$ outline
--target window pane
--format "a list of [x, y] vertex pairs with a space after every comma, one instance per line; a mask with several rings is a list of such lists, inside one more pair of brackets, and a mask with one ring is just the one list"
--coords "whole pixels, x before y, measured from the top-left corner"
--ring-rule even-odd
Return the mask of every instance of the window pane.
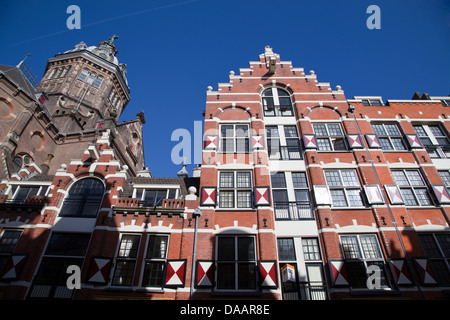
[[386, 136], [387, 134], [383, 125], [381, 124], [372, 124], [372, 128], [375, 134], [383, 136]]
[[428, 193], [427, 189], [423, 188], [415, 188], [414, 190], [419, 201], [421, 205], [425, 206], [430, 205], [432, 205], [431, 199]]
[[418, 205], [418, 204], [414, 196], [413, 191], [409, 188], [403, 188], [399, 190], [401, 190], [401, 193], [405, 203], [405, 205], [410, 206], [414, 206]]
[[333, 187], [339, 187], [343, 186], [339, 173], [339, 171], [325, 171], [325, 175], [328, 186]]
[[271, 177], [272, 187], [275, 188], [286, 188], [285, 172], [278, 172], [278, 173], [272, 174]]
[[295, 138], [298, 137], [296, 126], [285, 126], [284, 129], [286, 138], [295, 137]]
[[405, 144], [403, 143], [403, 139], [401, 138], [392, 138], [391, 140], [393, 145], [396, 150], [406, 150]]
[[99, 88], [102, 82], [103, 78], [99, 76], [98, 76], [95, 81], [93, 86], [96, 88]]
[[360, 186], [356, 171], [352, 170], [343, 170], [341, 171], [343, 183], [344, 186]]
[[238, 237], [238, 260], [241, 261], [254, 261], [255, 259], [255, 254], [254, 239], [251, 237]]
[[156, 259], [165, 259], [166, 257], [167, 248], [168, 240], [168, 236], [151, 235], [149, 240], [149, 244], [147, 250], [147, 258]]
[[424, 129], [421, 125], [415, 125], [413, 126], [418, 136], [425, 137], [427, 137], [427, 134]]
[[251, 208], [252, 204], [251, 203], [251, 191], [238, 191], [237, 194], [237, 207], [240, 208]]
[[392, 146], [389, 138], [379, 138], [379, 141], [381, 146], [383, 150], [392, 150], [394, 149], [393, 146]]
[[429, 128], [432, 133], [435, 137], [444, 136], [445, 136], [445, 135], [442, 130], [441, 130], [439, 126], [435, 125], [429, 125]]
[[248, 152], [249, 150], [249, 139], [236, 139], [236, 152]]
[[295, 198], [297, 203], [309, 203], [310, 201], [309, 194], [309, 190], [295, 190]]
[[220, 191], [219, 196], [219, 206], [222, 208], [233, 208], [234, 206], [234, 191]]
[[420, 171], [414, 170], [409, 170], [405, 172], [409, 181], [410, 185], [415, 186], [421, 186], [425, 185], [423, 181], [419, 172]]
[[345, 198], [344, 190], [339, 189], [337, 190], [332, 190], [334, 189], [330, 190], [330, 191], [332, 199], [332, 203], [334, 207], [347, 207], [347, 202]]
[[289, 93], [284, 90], [278, 88], [277, 91], [279, 97], [289, 97]]
[[49, 241], [45, 254], [48, 255], [56, 255], [79, 256], [84, 256], [86, 252], [90, 238], [90, 234], [61, 233], [53, 233]]
[[316, 238], [303, 238], [302, 241], [302, 246], [304, 255], [304, 259], [307, 261], [320, 261], [321, 257], [318, 242]]
[[442, 256], [440, 252], [432, 234], [419, 234], [419, 238], [423, 249], [425, 253], [428, 258], [441, 258]]
[[358, 244], [357, 237], [355, 236], [341, 236], [341, 242], [344, 253], [345, 258], [348, 259], [361, 259], [362, 257]]
[[448, 171], [439, 171], [439, 175], [440, 175], [444, 183], [447, 187], [450, 187], [450, 172]]
[[295, 261], [296, 259], [295, 253], [294, 242], [292, 238], [279, 238], [278, 240], [277, 238], [279, 260], [282, 261]]
[[342, 138], [331, 139], [333, 145], [333, 149], [337, 151], [338, 150], [347, 150], [345, 142], [346, 141]]
[[278, 127], [276, 126], [266, 126], [266, 130], [267, 136], [268, 138], [273, 137], [279, 137]]
[[154, 202], [156, 198], [156, 190], [146, 189], [145, 191], [145, 195], [144, 200], [147, 201], [154, 203]]
[[235, 259], [235, 238], [233, 237], [219, 237], [218, 240], [218, 252], [217, 256], [219, 261], [234, 261]]
[[238, 266], [238, 289], [252, 289], [256, 288], [256, 283], [255, 264], [253, 263], [239, 263]]
[[234, 134], [233, 125], [221, 125], [221, 136], [224, 137], [234, 137]]
[[348, 200], [350, 204], [350, 206], [354, 207], [358, 207], [363, 206], [363, 203], [361, 197], [361, 190], [359, 189], [352, 189], [348, 190], [347, 188], [347, 192]]
[[119, 251], [117, 255], [119, 257], [134, 258], [138, 255], [137, 254], [139, 243], [140, 236], [138, 235], [122, 235]]
[[234, 186], [234, 172], [220, 172], [220, 188], [233, 188]]
[[382, 258], [381, 254], [379, 250], [378, 243], [376, 236], [372, 235], [362, 235], [361, 234], [360, 239], [362, 250], [364, 254], [365, 259], [380, 259]]
[[85, 80], [87, 77], [89, 73], [87, 69], [84, 69], [80, 75], [79, 80], [84, 81], [85, 81]]
[[330, 136], [343, 136], [342, 129], [341, 131], [341, 126], [338, 124], [328, 124], [328, 131]]
[[319, 136], [328, 136], [328, 133], [326, 129], [326, 125], [324, 124], [313, 124], [313, 128], [316, 135]]
[[217, 288], [220, 289], [235, 289], [235, 264], [233, 263], [218, 263], [217, 266]]
[[331, 145], [329, 139], [318, 138], [317, 141], [318, 145], [318, 149], [321, 151], [331, 151]]
[[18, 230], [5, 230], [2, 235], [0, 239], [0, 253], [6, 253], [10, 254], [13, 252], [22, 232]]
[[159, 287], [163, 285], [163, 281], [164, 269], [165, 262], [146, 261], [144, 268], [144, 273], [142, 282], [142, 286], [157, 286]]
[[113, 285], [117, 285], [130, 286], [132, 285], [133, 276], [135, 267], [135, 261], [117, 261], [116, 264], [116, 268], [113, 279]]
[[292, 172], [292, 177], [294, 188], [308, 188], [307, 180], [305, 172]]
[[386, 124], [385, 126], [387, 133], [391, 136], [400, 136], [401, 134], [396, 124]]
[[236, 125], [236, 137], [248, 137], [248, 125]]
[[396, 183], [397, 184], [401, 186], [408, 186], [409, 184], [409, 183], [404, 172], [402, 171], [394, 170], [392, 171], [391, 171], [393, 178]]
[[273, 199], [274, 203], [288, 203], [288, 198], [287, 191], [285, 190], [273, 190]]
[[444, 257], [450, 258], [450, 234], [436, 234], [436, 237], [440, 247], [444, 255]]

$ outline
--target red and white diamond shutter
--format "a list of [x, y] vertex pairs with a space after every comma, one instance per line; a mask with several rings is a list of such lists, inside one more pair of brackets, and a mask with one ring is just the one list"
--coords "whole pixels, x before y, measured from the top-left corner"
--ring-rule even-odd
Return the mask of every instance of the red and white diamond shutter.
[[108, 280], [108, 276], [112, 265], [112, 258], [93, 257], [90, 267], [88, 275], [88, 279], [87, 281], [91, 283], [102, 284], [106, 284]]
[[214, 206], [216, 205], [217, 195], [217, 188], [215, 187], [202, 187], [201, 194], [201, 205], [206, 206], [210, 205]]
[[261, 187], [254, 187], [255, 201], [255, 205], [258, 206], [270, 206], [270, 189], [268, 186], [265, 186]]
[[252, 138], [252, 149], [264, 149], [264, 135], [253, 135]]
[[406, 136], [408, 143], [411, 148], [422, 148], [422, 145], [417, 135], [413, 134], [407, 134]]
[[397, 185], [384, 185], [385, 189], [388, 196], [391, 204], [402, 204], [404, 203], [400, 190]]
[[207, 135], [206, 137], [205, 135], [204, 148], [206, 150], [214, 150], [218, 149], [218, 136], [216, 135]]
[[367, 198], [369, 204], [383, 204], [384, 202], [384, 200], [380, 189], [378, 185], [365, 185], [364, 188], [366, 194], [366, 198]]
[[432, 188], [435, 194], [437, 199], [440, 204], [446, 204], [450, 203], [450, 195], [446, 186], [442, 185], [432, 185]]
[[437, 281], [433, 272], [429, 259], [425, 258], [415, 258], [414, 260], [417, 272], [421, 281], [423, 285], [436, 285]]
[[199, 287], [212, 287], [214, 282], [214, 261], [204, 260], [198, 260], [197, 262], [196, 275], [196, 286]]
[[389, 261], [389, 265], [396, 281], [397, 285], [411, 285], [413, 284], [413, 280], [412, 275], [410, 269], [409, 269], [405, 259], [390, 259]]
[[186, 267], [186, 260], [168, 260], [167, 263], [165, 282], [165, 286], [168, 287], [184, 287]]
[[277, 288], [278, 286], [278, 279], [276, 269], [277, 269], [276, 265], [276, 261], [271, 260], [269, 261], [261, 260], [259, 263], [259, 267], [260, 285], [261, 287], [270, 288]]
[[345, 260], [329, 260], [328, 262], [329, 264], [332, 281], [334, 286], [348, 286], [349, 284], [347, 271], [346, 264]]
[[365, 134], [366, 140], [369, 147], [370, 148], [381, 148], [381, 145], [378, 138], [376, 134]]
[[315, 134], [303, 134], [303, 138], [304, 148], [307, 149], [317, 149], [317, 142]]
[[15, 254], [17, 255], [13, 255], [9, 256], [9, 259], [0, 277], [1, 280], [16, 280], [18, 277], [28, 255], [24, 254]]
[[348, 134], [347, 136], [347, 140], [350, 148], [353, 149], [364, 148], [362, 140], [359, 134]]

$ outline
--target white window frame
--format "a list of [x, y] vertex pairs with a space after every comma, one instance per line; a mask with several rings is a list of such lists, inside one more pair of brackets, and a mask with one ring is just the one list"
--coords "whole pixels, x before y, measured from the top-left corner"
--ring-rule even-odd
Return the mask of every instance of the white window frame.
[[[218, 207], [221, 209], [231, 209], [246, 210], [253, 209], [253, 179], [251, 170], [238, 170], [234, 171], [228, 170], [220, 170], [218, 173], [218, 182], [217, 184], [219, 192], [218, 193]], [[250, 178], [250, 182], [249, 187], [237, 187], [237, 173], [248, 173]], [[221, 187], [221, 177], [223, 173], [233, 173], [233, 187]], [[246, 192], [250, 193], [249, 206], [241, 207], [238, 206], [238, 194], [241, 192]], [[233, 206], [229, 207], [223, 207], [222, 204], [221, 197], [224, 197], [223, 193], [231, 193], [232, 191], [233, 197]]]
[[[325, 177], [325, 181], [327, 181], [327, 184], [330, 190], [330, 194], [332, 202], [332, 208], [365, 208], [365, 206], [362, 194], [362, 189], [360, 179], [358, 173], [356, 169], [326, 169], [324, 173]], [[343, 190], [344, 195], [347, 206], [336, 206], [334, 201], [332, 191], [335, 190]], [[358, 181], [358, 185], [345, 185], [342, 174], [345, 171], [351, 171], [355, 173], [357, 181]], [[340, 181], [342, 185], [340, 186], [332, 186], [328, 183], [327, 179], [326, 172], [330, 172], [334, 171], [338, 172]], [[361, 205], [355, 206], [357, 205], [351, 205], [349, 196], [348, 191], [350, 190], [359, 190], [359, 196], [361, 200]]]
[[[413, 206], [430, 207], [434, 206], [434, 202], [431, 193], [423, 176], [419, 169], [392, 169], [391, 172], [402, 172], [406, 179], [409, 185], [400, 185], [395, 179], [393, 174], [393, 180], [398, 186], [402, 195], [403, 200], [406, 206]], [[410, 177], [409, 179], [407, 172], [409, 171], [413, 171], [418, 173], [421, 180], [423, 184], [421, 185], [417, 185], [411, 184]], [[418, 196], [416, 190], [418, 189], [425, 190], [427, 194], [431, 204], [422, 204]], [[410, 189], [412, 193], [416, 202], [416, 205], [406, 203], [406, 199], [402, 190], [406, 189]]]

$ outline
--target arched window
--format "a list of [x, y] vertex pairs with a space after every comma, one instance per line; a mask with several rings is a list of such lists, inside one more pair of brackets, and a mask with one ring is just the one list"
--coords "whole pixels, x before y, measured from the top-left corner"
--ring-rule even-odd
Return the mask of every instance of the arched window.
[[98, 210], [103, 198], [104, 192], [104, 185], [100, 180], [93, 178], [89, 178], [76, 181], [71, 188], [63, 204], [59, 215], [66, 217], [81, 217], [94, 218], [97, 216]]
[[282, 89], [274, 87], [270, 87], [263, 91], [262, 96], [262, 100], [264, 112], [264, 116], [293, 116], [292, 102], [291, 101], [290, 94], [286, 91]]

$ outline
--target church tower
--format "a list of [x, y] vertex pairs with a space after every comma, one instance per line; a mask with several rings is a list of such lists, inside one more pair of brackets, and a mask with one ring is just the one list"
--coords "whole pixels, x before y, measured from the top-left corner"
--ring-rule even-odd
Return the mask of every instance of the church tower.
[[46, 105], [60, 131], [66, 133], [89, 129], [94, 129], [106, 120], [117, 121], [130, 99], [126, 76], [126, 64], [119, 64], [116, 56], [118, 52], [113, 40], [118, 37], [114, 36], [107, 41], [102, 41], [96, 46], [87, 46], [83, 41], [76, 45], [74, 49], [56, 55], [48, 61], [43, 79], [38, 87], [38, 91], [41, 90], [47, 93], [49, 100]]

